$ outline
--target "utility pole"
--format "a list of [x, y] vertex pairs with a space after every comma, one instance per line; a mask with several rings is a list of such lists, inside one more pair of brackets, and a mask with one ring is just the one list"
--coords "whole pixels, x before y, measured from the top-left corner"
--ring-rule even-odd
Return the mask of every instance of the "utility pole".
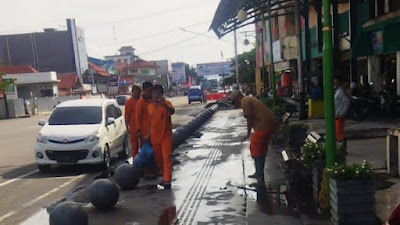
[[[90, 69], [92, 82], [92, 93], [95, 87], [94, 76], [93, 72], [94, 74], [93, 69], [94, 71], [94, 65], [93, 68]], [[119, 83], [117, 80], [118, 84], [116, 85], [119, 85]]]
[[335, 125], [335, 116], [334, 93], [333, 81], [334, 69], [333, 51], [332, 36], [332, 28], [331, 5], [331, 0], [323, 0], [323, 9], [324, 13], [323, 16], [324, 20], [323, 35], [323, 63], [324, 97], [325, 113], [326, 137], [326, 164], [328, 168], [332, 167], [336, 160], [336, 148]]
[[303, 52], [301, 37], [301, 25], [300, 20], [301, 22], [300, 9], [300, 0], [295, 0], [295, 21], [297, 44], [297, 69], [298, 75], [299, 91], [300, 109], [300, 113], [299, 118], [302, 119], [306, 119], [307, 117], [305, 111], [305, 100], [304, 75], [303, 62], [302, 58]]
[[238, 61], [237, 46], [237, 39], [236, 28], [235, 26], [234, 35], [235, 55], [235, 59], [236, 75], [236, 82], [238, 86], [239, 89], [239, 68]]
[[272, 91], [274, 103], [276, 102], [276, 93], [275, 76], [275, 72], [273, 58], [273, 44], [272, 23], [271, 4], [271, 0], [268, 0], [268, 5], [267, 3], [268, 10], [268, 14], [269, 22], [268, 20], [269, 26], [269, 33], [270, 41], [269, 39], [270, 45], [270, 68], [270, 84]]

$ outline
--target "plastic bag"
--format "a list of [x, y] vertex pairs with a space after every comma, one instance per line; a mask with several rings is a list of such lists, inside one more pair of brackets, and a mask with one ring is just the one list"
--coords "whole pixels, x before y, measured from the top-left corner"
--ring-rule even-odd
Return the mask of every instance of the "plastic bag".
[[137, 154], [133, 161], [133, 165], [136, 167], [141, 167], [141, 168], [149, 166], [153, 164], [154, 164], [154, 152], [152, 146], [149, 144], [144, 144], [140, 150], [138, 156]]

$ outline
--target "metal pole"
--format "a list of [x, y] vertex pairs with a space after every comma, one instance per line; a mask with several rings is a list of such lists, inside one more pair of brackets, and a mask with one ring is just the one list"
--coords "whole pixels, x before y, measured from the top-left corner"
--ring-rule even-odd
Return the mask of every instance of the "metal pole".
[[9, 109], [7, 97], [7, 95], [4, 91], [4, 96], [3, 94], [4, 98], [5, 108], [6, 114], [6, 118], [9, 119], [10, 117]]
[[335, 161], [336, 155], [336, 149], [335, 126], [335, 116], [334, 93], [333, 81], [334, 69], [333, 51], [332, 34], [331, 4], [331, 0], [323, 0], [324, 21], [323, 34], [323, 66], [324, 88], [325, 117], [326, 133], [326, 164], [328, 168], [332, 167]]
[[262, 64], [262, 69], [261, 74], [263, 86], [264, 88], [268, 86], [269, 83], [265, 73], [265, 58], [264, 56], [265, 52], [264, 41], [264, 37], [265, 23], [264, 16], [262, 16], [262, 23], [261, 38], [261, 42]]
[[297, 55], [297, 67], [298, 75], [299, 91], [300, 109], [300, 113], [299, 118], [301, 119], [305, 119], [307, 118], [305, 110], [305, 95], [304, 90], [305, 92], [304, 83], [304, 75], [302, 55], [303, 53], [302, 43], [301, 32], [301, 26], [300, 19], [301, 21], [300, 12], [300, 0], [295, 0], [295, 25], [296, 29], [297, 47], [298, 48]]
[[234, 45], [235, 49], [235, 59], [236, 75], [236, 81], [239, 89], [239, 68], [238, 61], [237, 46], [237, 38], [236, 29], [235, 27], [234, 34], [234, 43], [235, 47]]
[[272, 28], [271, 4], [271, 0], [268, 0], [268, 5], [267, 3], [268, 9], [268, 16], [269, 22], [268, 20], [269, 26], [269, 33], [270, 41], [269, 39], [270, 45], [270, 61], [269, 59], [270, 65], [270, 73], [271, 87], [273, 96], [274, 104], [276, 101], [276, 96], [275, 77], [275, 73], [273, 59], [273, 41]]
[[[353, 49], [355, 45], [357, 38], [357, 1], [355, 0], [350, 0], [350, 35], [351, 49]], [[358, 78], [358, 70], [357, 66], [358, 64], [357, 57], [352, 54], [351, 55], [350, 66], [351, 82], [357, 82]]]

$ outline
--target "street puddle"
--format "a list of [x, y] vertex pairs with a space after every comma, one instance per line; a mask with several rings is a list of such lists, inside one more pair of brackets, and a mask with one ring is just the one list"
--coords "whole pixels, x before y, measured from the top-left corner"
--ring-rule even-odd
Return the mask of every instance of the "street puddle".
[[177, 212], [175, 206], [171, 206], [163, 210], [160, 216], [158, 221], [158, 225], [176, 225], [180, 224], [177, 222], [179, 222], [176, 217]]
[[291, 202], [287, 195], [288, 190], [286, 185], [271, 185], [255, 184], [257, 185], [252, 185], [248, 187], [247, 191], [249, 194], [247, 196], [256, 201], [260, 211], [269, 215], [296, 215], [297, 210]]

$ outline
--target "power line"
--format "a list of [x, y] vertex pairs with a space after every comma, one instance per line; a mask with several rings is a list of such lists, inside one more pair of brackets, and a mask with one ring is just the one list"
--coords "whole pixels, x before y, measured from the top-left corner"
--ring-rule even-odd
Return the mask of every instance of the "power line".
[[143, 15], [144, 16], [139, 16], [129, 17], [112, 21], [108, 21], [95, 23], [83, 25], [80, 27], [86, 28], [95, 26], [99, 25], [110, 24], [114, 24], [121, 23], [134, 20], [140, 20], [147, 19], [151, 17], [159, 16], [170, 13], [183, 10], [187, 10], [189, 8], [187, 7], [177, 7], [175, 8], [174, 8], [163, 10], [149, 14]]
[[[193, 27], [196, 26], [204, 24], [209, 22], [211, 21], [205, 21], [203, 22], [202, 22], [185, 26], [184, 26], [181, 28], [176, 28], [169, 30], [152, 34], [150, 35], [144, 36], [137, 38], [130, 39], [124, 40], [120, 42], [116, 43], [102, 45], [91, 48], [87, 48], [86, 50], [91, 50], [106, 47], [114, 45], [123, 44], [129, 42], [141, 40], [151, 38], [157, 37], [162, 35], [178, 31], [183, 28]], [[199, 33], [195, 33], [195, 34], [199, 35]], [[202, 35], [201, 33], [200, 35]]]
[[226, 42], [230, 43], [234, 43], [231, 41], [225, 40], [217, 38], [217, 37], [206, 35], [191, 31], [187, 30], [183, 28], [178, 28], [185, 32], [196, 34], [200, 35], [201, 36], [217, 40]]
[[148, 54], [169, 48], [183, 43], [196, 38], [202, 35], [198, 34], [196, 35], [186, 39], [181, 40], [178, 42], [176, 42], [172, 44], [165, 46], [161, 48], [156, 49], [146, 52], [138, 54], [140, 55], [144, 55]]

